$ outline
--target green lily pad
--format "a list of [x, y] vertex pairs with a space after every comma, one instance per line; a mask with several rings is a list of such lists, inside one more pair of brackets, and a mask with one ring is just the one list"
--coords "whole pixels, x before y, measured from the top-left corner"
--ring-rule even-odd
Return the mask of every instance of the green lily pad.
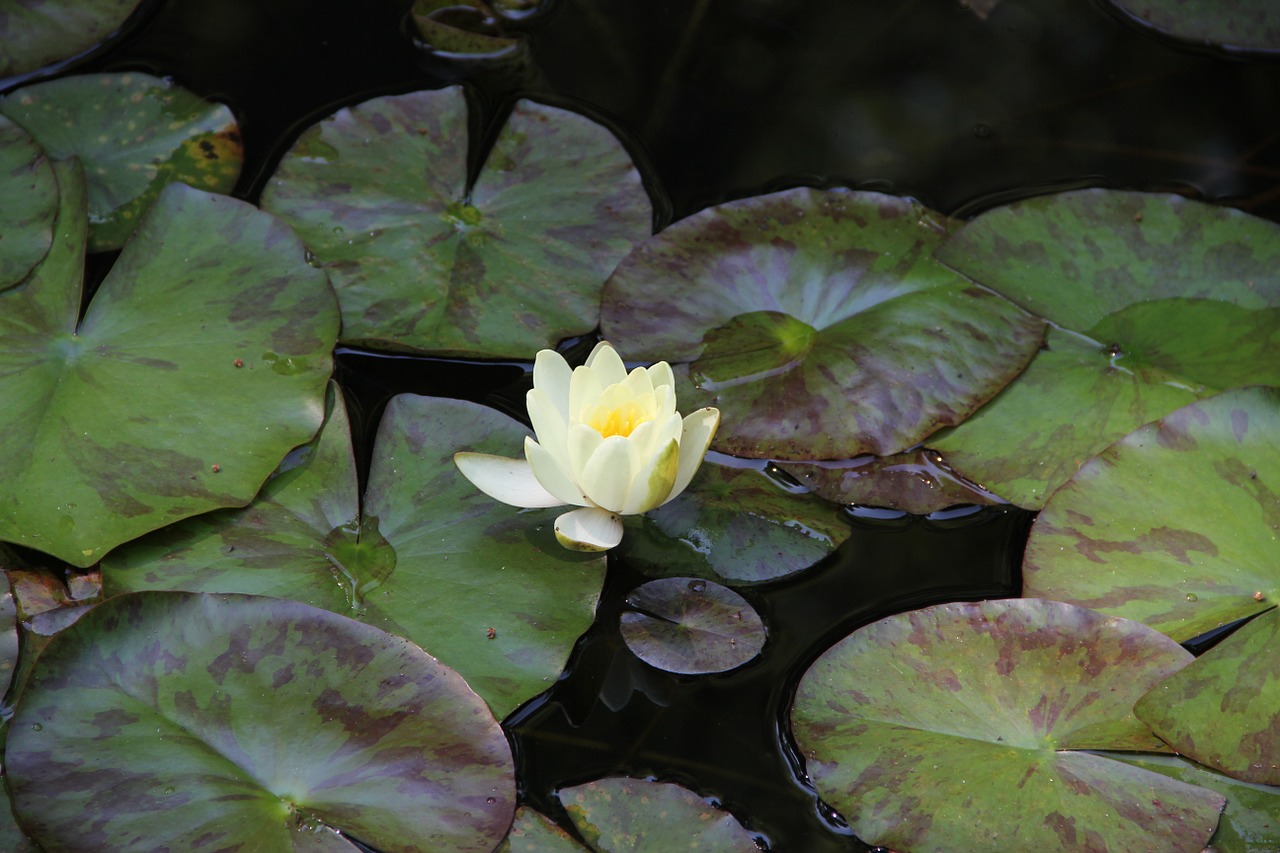
[[298, 602], [258, 597], [175, 593], [142, 593], [109, 599], [52, 640], [37, 662], [11, 724], [6, 746], [6, 774], [21, 825], [47, 849], [294, 849], [293, 839], [311, 827], [332, 827], [383, 850], [488, 851], [503, 837], [515, 808], [514, 765], [501, 727], [460, 676], [412, 644], [361, 623]]
[[533, 810], [523, 806], [517, 809], [514, 821], [506, 839], [501, 843], [494, 853], [590, 853], [589, 849], [576, 841], [566, 832], [547, 818]]
[[1280, 848], [1280, 788], [1241, 782], [1204, 769], [1178, 756], [1115, 754], [1109, 757], [1198, 786], [1214, 790], [1226, 796], [1227, 802], [1217, 830], [1209, 841], [1209, 849], [1222, 853], [1273, 853]]
[[598, 853], [666, 853], [677, 850], [706, 851], [710, 853], [758, 853], [759, 849], [750, 835], [733, 816], [714, 807], [691, 791], [676, 784], [614, 777], [562, 789], [557, 793], [575, 826], [591, 848]]
[[867, 453], [887, 455], [914, 445], [941, 426], [961, 421], [1012, 379], [1038, 349], [1043, 329], [1042, 322], [932, 260], [943, 231], [928, 210], [908, 200], [874, 193], [802, 188], [723, 204], [683, 219], [649, 240], [620, 263], [604, 289], [601, 324], [604, 335], [634, 358], [687, 362], [676, 370], [680, 399], [685, 406], [718, 406], [724, 417], [711, 447], [738, 456], [787, 460], [844, 459]]
[[347, 615], [412, 640], [461, 673], [501, 718], [548, 687], [563, 668], [575, 641], [592, 623], [605, 569], [605, 557], [569, 553], [555, 541], [552, 526], [558, 510], [518, 511], [487, 498], [460, 475], [451, 458], [458, 449], [503, 453], [519, 447], [528, 430], [507, 416], [469, 402], [402, 395], [393, 399], [383, 415], [361, 512], [346, 413], [339, 395], [330, 394], [330, 415], [316, 442], [292, 455], [246, 509], [193, 518], [114, 551], [103, 563], [104, 585], [109, 593], [145, 589], [256, 593], [297, 599]]
[[25, 285], [0, 292], [0, 457], [0, 538], [48, 552], [77, 566], [89, 566], [115, 545], [187, 516], [248, 502], [289, 449], [310, 439], [321, 424], [323, 388], [330, 372], [339, 311], [323, 273], [307, 264], [303, 247], [281, 222], [240, 201], [174, 184], [165, 189], [111, 270], [78, 325], [86, 225], [84, 184], [78, 165], [68, 162], [57, 167], [63, 197], [55, 244]]
[[70, 58], [97, 45], [118, 30], [139, 4], [139, 0], [0, 0], [0, 35], [6, 47], [0, 54], [0, 78], [36, 70], [57, 60]]
[[756, 657], [765, 644], [765, 628], [759, 615], [746, 599], [727, 587], [698, 578], [671, 577], [648, 581], [628, 594], [620, 619], [620, 633], [626, 645], [638, 658], [659, 669], [680, 674], [700, 674], [726, 671], [740, 666]]
[[461, 56], [494, 58], [514, 52], [519, 43], [517, 39], [503, 35], [500, 19], [489, 5], [481, 0], [415, 0], [411, 13], [422, 41], [435, 52]]
[[919, 515], [924, 515], [961, 504], [992, 505], [1003, 503], [1000, 499], [957, 475], [937, 452], [922, 448], [886, 457], [864, 456], [848, 460], [817, 462], [782, 462], [779, 467], [823, 498], [837, 503], [892, 508]]
[[1053, 496], [1032, 527], [1024, 561], [1024, 594], [1070, 602], [1139, 621], [1182, 641], [1273, 606], [1280, 598], [1280, 477], [1280, 389], [1248, 388], [1234, 390], [1183, 408], [1124, 437], [1084, 466]]
[[1157, 685], [1137, 702], [1134, 712], [1179, 753], [1242, 781], [1280, 786], [1280, 673], [1275, 665], [1280, 656], [1280, 611], [1274, 609], [1259, 616], [1184, 669]]
[[1196, 400], [1243, 383], [1280, 383], [1280, 271], [1280, 225], [1237, 212], [1172, 196], [1102, 190], [1088, 190], [1030, 199], [988, 212], [953, 234], [936, 253], [940, 260], [1056, 324], [1028, 370], [970, 420], [928, 440], [962, 475], [1019, 505], [1037, 509], [1087, 459], [1138, 426]]
[[801, 679], [792, 713], [793, 730], [819, 794], [843, 814], [856, 834], [866, 841], [909, 850], [1146, 850], [1200, 852], [1216, 825], [1222, 796], [1076, 749], [1149, 750], [1160, 744], [1132, 713], [1132, 705], [1146, 690], [1191, 661], [1191, 655], [1164, 636], [1140, 624], [1053, 601], [1022, 599], [941, 605], [894, 616], [861, 628], [824, 653]]
[[1217, 45], [1231, 49], [1270, 52], [1280, 51], [1280, 9], [1270, 0], [1140, 0], [1108, 0], [1131, 19], [1164, 35], [1198, 44]]
[[0, 100], [0, 113], [26, 128], [54, 159], [79, 158], [84, 166], [88, 187], [91, 252], [120, 248], [165, 185], [180, 181], [207, 192], [228, 193], [234, 187], [244, 157], [238, 127], [228, 107], [206, 101], [166, 80], [137, 72], [66, 77], [26, 87]]
[[788, 493], [759, 471], [717, 464], [705, 461], [685, 492], [672, 501], [645, 514], [623, 518], [627, 529], [617, 553], [629, 564], [651, 576], [693, 576], [750, 583], [769, 581], [807, 569], [836, 550], [849, 537], [849, 526], [840, 520], [835, 507], [815, 496]]
[[574, 113], [524, 101], [516, 105], [472, 187], [467, 187], [467, 110], [461, 87], [377, 98], [342, 110], [304, 132], [285, 157], [263, 196], [263, 205], [293, 225], [331, 275], [343, 309], [343, 339], [385, 347], [465, 355], [528, 357], [565, 337], [589, 332], [597, 326], [601, 285], [621, 257], [651, 232], [651, 208], [638, 174], [622, 146], [608, 130]]
[[52, 245], [54, 225], [59, 212], [59, 193], [58, 180], [44, 151], [31, 135], [20, 126], [0, 116], [0, 196], [5, 200], [0, 209], [0, 291], [21, 282], [47, 253]]

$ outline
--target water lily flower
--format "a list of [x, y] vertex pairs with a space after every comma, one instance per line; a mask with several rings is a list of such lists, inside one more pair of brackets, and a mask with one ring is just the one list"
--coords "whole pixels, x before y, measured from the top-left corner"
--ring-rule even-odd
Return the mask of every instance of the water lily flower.
[[720, 420], [719, 410], [707, 406], [682, 418], [677, 410], [673, 373], [666, 361], [627, 372], [623, 361], [609, 343], [598, 343], [584, 365], [571, 370], [563, 357], [550, 349], [536, 354], [532, 388], [527, 395], [527, 407], [536, 438], [525, 439], [525, 460], [464, 451], [453, 456], [461, 473], [488, 496], [517, 507], [548, 507], [568, 504], [580, 507], [560, 515], [555, 524], [555, 536], [567, 549], [602, 552], [620, 543], [623, 529], [620, 516], [647, 512], [675, 498], [686, 488], [701, 463]]

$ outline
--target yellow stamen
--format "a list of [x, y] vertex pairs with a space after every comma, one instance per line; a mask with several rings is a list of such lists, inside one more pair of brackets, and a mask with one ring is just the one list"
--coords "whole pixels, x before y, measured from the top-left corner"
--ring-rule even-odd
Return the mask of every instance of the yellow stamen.
[[628, 437], [642, 423], [652, 420], [652, 415], [636, 402], [629, 400], [616, 407], [610, 408], [599, 407], [587, 423], [605, 438], [617, 435]]

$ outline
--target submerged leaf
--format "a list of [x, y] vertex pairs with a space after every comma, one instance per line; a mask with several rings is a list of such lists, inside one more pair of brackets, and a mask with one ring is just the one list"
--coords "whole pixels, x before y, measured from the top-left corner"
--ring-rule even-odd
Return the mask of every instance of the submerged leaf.
[[653, 666], [666, 671], [684, 674], [721, 672], [736, 668], [756, 657], [765, 644], [765, 629], [759, 615], [746, 599], [732, 590], [713, 582], [694, 578], [672, 577], [646, 582], [628, 594], [620, 620], [620, 632], [625, 643], [636, 656]]
[[668, 853], [675, 850], [705, 851], [709, 853], [758, 853], [759, 849], [748, 832], [728, 813], [712, 807], [691, 791], [675, 784], [624, 778], [607, 778], [559, 790], [559, 798], [582, 836], [596, 853]]

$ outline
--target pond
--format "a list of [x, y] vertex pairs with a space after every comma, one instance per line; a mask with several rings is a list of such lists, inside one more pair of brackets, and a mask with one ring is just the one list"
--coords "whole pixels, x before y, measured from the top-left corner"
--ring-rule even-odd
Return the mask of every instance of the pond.
[[[0, 132], [14, 201], [0, 240], [0, 391], [15, 401], [0, 422], [0, 563], [8, 574], [9, 784], [15, 814], [0, 835], [14, 849], [185, 849], [204, 827], [230, 849], [493, 850], [521, 806], [510, 849], [753, 849], [786, 851], [1099, 849], [1280, 850], [1280, 689], [1264, 664], [1280, 651], [1280, 391], [1280, 63], [1250, 40], [1280, 31], [1274, 12], [1207, 42], [1154, 30], [1104, 0], [864, 3], [841, 0], [502, 0], [338, 2], [154, 0], [82, 56], [32, 72], [5, 59]], [[682, 415], [718, 406], [720, 424], [700, 474], [623, 519], [622, 542], [603, 556], [561, 550], [556, 510], [491, 502], [457, 472], [455, 451], [521, 456], [539, 348], [594, 365], [606, 337], [631, 367], [669, 361]], [[1193, 701], [1214, 681], [1244, 708], [1208, 746], [1215, 713]], [[404, 769], [424, 720], [437, 728], [422, 774]], [[159, 169], [130, 151], [166, 134], [177, 152]], [[37, 84], [99, 74], [63, 102]], [[422, 295], [424, 281], [449, 280], [448, 299]], [[608, 787], [614, 776], [680, 785]], [[74, 249], [89, 241], [82, 296]], [[0, 8], [0, 42], [21, 25]], [[197, 189], [159, 193], [175, 174]]]

